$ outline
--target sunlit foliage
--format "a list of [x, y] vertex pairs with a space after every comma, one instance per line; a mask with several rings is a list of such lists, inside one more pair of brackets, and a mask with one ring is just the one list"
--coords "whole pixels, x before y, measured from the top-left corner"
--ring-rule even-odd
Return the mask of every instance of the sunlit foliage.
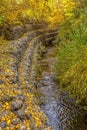
[[60, 22], [62, 18], [60, 11], [60, 9], [59, 2], [56, 2], [52, 0], [41, 0], [43, 1], [39, 0], [38, 1], [36, 0], [19, 0], [21, 1], [15, 0], [1, 0], [0, 3], [1, 7], [0, 5], [0, 23], [3, 24], [5, 22], [10, 22], [12, 23], [19, 22], [21, 17], [21, 19], [23, 19], [27, 17], [29, 19], [33, 19], [39, 21], [44, 21], [50, 23], [48, 22], [53, 23], [55, 23], [53, 24]]
[[72, 12], [73, 14], [71, 18], [69, 19], [66, 18], [62, 25], [61, 24], [61, 28], [57, 38], [57, 40], [60, 39], [60, 44], [58, 50], [57, 58], [58, 58], [56, 65], [56, 66], [58, 73], [58, 79], [60, 83], [61, 88], [64, 90], [68, 91], [70, 96], [74, 97], [78, 103], [83, 102], [83, 99], [86, 103], [87, 99], [87, 59], [86, 61], [87, 55], [87, 19], [86, 3], [83, 2], [78, 4], [78, 1], [77, 3], [76, 2], [77, 6]]

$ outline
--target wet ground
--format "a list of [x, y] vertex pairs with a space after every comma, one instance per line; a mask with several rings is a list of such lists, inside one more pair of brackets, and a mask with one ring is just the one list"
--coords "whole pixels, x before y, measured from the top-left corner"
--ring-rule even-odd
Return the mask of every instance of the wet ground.
[[55, 62], [55, 54], [56, 48], [54, 47], [49, 47], [47, 51], [40, 62], [42, 71], [41, 78], [41, 80], [39, 82], [39, 88], [42, 94], [45, 98], [44, 97], [44, 101], [41, 106], [42, 110], [44, 111], [48, 118], [48, 125], [51, 125], [53, 129], [54, 130], [87, 130], [87, 126], [83, 119], [83, 113], [75, 103], [75, 101], [74, 100], [69, 98], [68, 94], [65, 92], [60, 92], [59, 88], [54, 79], [54, 75], [53, 71]]

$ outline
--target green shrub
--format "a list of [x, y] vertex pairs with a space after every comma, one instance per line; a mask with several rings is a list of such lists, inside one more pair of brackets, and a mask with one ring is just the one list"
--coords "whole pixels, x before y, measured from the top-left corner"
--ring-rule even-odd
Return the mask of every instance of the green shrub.
[[58, 43], [57, 59], [56, 66], [57, 78], [60, 84], [60, 88], [62, 88], [62, 90], [68, 91], [70, 96], [76, 98], [76, 101], [79, 103], [85, 99], [87, 98], [87, 63], [87, 17], [87, 12], [85, 9], [85, 5], [84, 8], [80, 9], [79, 10], [79, 17], [74, 17], [77, 15], [73, 15], [73, 16], [70, 20], [66, 20], [62, 25], [59, 33], [57, 37], [58, 40], [58, 38], [60, 39], [60, 43]]

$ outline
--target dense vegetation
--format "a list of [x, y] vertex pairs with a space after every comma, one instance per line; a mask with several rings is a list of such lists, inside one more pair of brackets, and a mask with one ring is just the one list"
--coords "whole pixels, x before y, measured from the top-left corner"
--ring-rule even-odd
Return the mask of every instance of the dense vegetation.
[[38, 0], [7, 0], [9, 1], [5, 0], [0, 0], [0, 25], [8, 23], [15, 24], [15, 23], [18, 24], [22, 24], [27, 21], [26, 20], [30, 21], [43, 22], [49, 23], [50, 21], [50, 25], [52, 23], [56, 25], [59, 22], [62, 17], [61, 15], [57, 9], [56, 3], [57, 4], [59, 3], [52, 1], [54, 0], [48, 0], [44, 1], [46, 0], [39, 1], [41, 0], [36, 1]]
[[86, 104], [87, 100], [87, 2], [85, 1], [83, 1], [80, 3], [77, 2], [76, 9], [75, 7], [72, 11], [72, 15], [69, 19], [67, 18], [62, 22], [61, 27], [61, 28], [58, 35], [56, 39], [58, 42], [60, 39], [59, 48], [58, 46], [57, 61], [56, 66], [58, 78], [58, 80], [60, 84], [60, 86], [63, 90], [68, 91], [70, 96], [75, 98], [78, 104], [84, 101]]

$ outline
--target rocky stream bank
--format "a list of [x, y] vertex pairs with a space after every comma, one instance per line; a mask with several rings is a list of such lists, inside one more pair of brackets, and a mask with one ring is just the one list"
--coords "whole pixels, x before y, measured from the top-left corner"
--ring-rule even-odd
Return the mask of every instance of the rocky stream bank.
[[[12, 29], [17, 31], [13, 31], [10, 35], [12, 37], [8, 38], [6, 34], [5, 36], [11, 41], [3, 40], [2, 39], [3, 43], [0, 47], [0, 96], [0, 129], [3, 130], [34, 130], [51, 129], [47, 124], [47, 118], [46, 116], [39, 106], [39, 102], [35, 96], [36, 95], [38, 95], [37, 90], [34, 83], [34, 80], [36, 76], [36, 72], [35, 67], [37, 63], [38, 58], [38, 54], [40, 50], [41, 46], [41, 44], [51, 40], [53, 39], [57, 32], [53, 29], [44, 28], [40, 26], [36, 26], [36, 28], [35, 28], [30, 25], [26, 25], [26, 28], [22, 35], [20, 34], [21, 30], [17, 32], [18, 27], [20, 29], [18, 25], [16, 29]], [[9, 33], [11, 33], [10, 29], [8, 29]], [[13, 37], [14, 34], [14, 39]]]

